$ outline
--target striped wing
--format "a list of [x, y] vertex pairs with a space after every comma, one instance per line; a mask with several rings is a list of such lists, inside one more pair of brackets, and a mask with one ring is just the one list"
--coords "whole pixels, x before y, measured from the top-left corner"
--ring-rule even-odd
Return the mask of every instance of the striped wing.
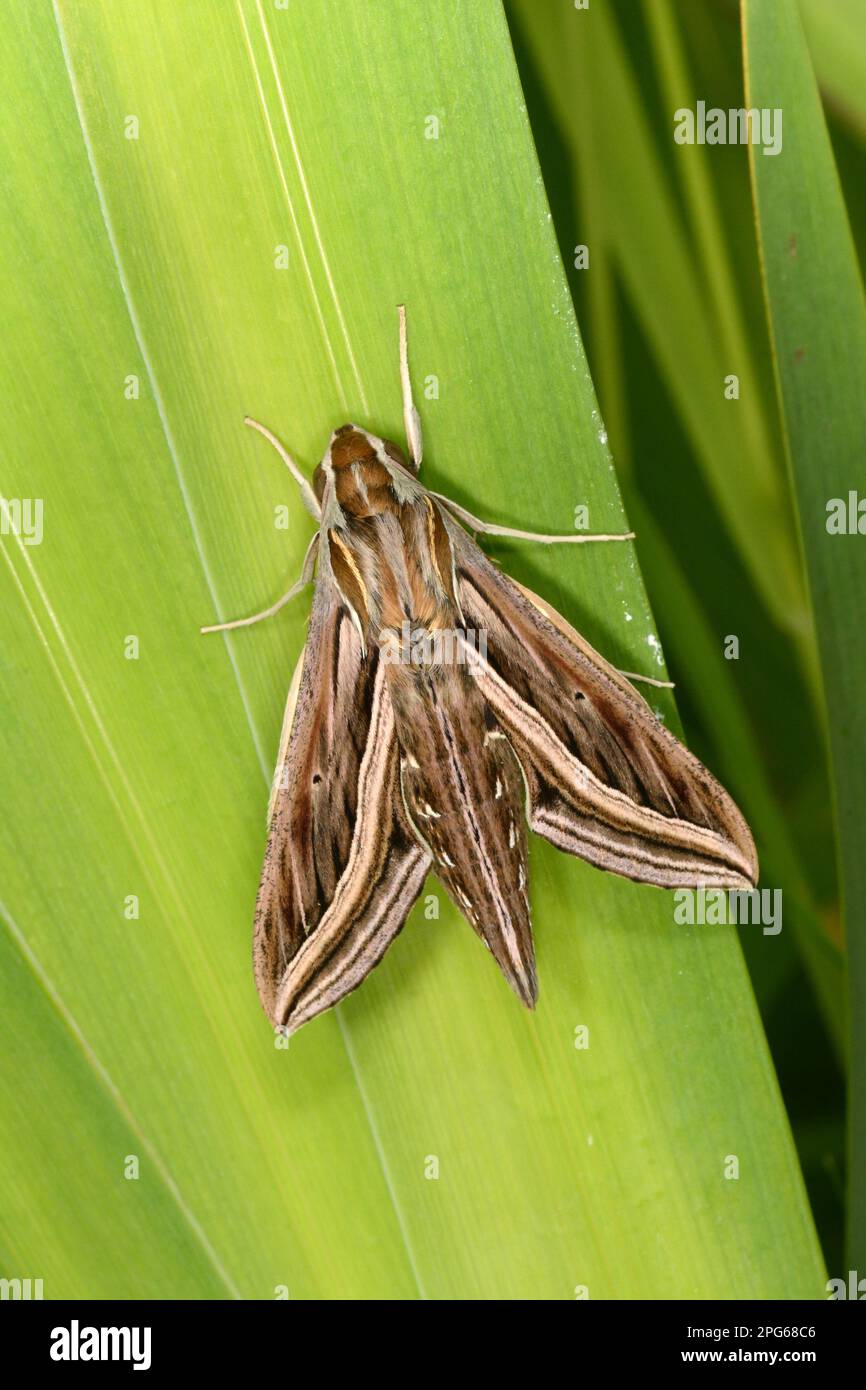
[[531, 828], [560, 848], [598, 866], [635, 880], [670, 887], [702, 886], [744, 889], [756, 882], [758, 867], [752, 835], [732, 799], [699, 761], [662, 725], [633, 687], [585, 642], [554, 609], [498, 571], [460, 527], [449, 522], [457, 565], [460, 600], [468, 625], [487, 633], [487, 659], [470, 667], [484, 697], [510, 738], [527, 776]]
[[291, 1032], [353, 990], [378, 961], [403, 924], [422, 887], [431, 860], [407, 824], [399, 788], [399, 766], [393, 712], [377, 651], [362, 654], [359, 635], [346, 609], [332, 600], [329, 582], [320, 578], [314, 601], [308, 640], [290, 696], [271, 806], [268, 845], [257, 902], [254, 935], [254, 971], [260, 998], [271, 1021]]
[[537, 982], [527, 890], [525, 791], [521, 767], [506, 736], [464, 665], [444, 664], [421, 670], [402, 664], [387, 667], [401, 757], [401, 785], [406, 812], [420, 843], [433, 854], [433, 868], [457, 906], [490, 950], [509, 984], [524, 1004], [533, 1008], [537, 997]]

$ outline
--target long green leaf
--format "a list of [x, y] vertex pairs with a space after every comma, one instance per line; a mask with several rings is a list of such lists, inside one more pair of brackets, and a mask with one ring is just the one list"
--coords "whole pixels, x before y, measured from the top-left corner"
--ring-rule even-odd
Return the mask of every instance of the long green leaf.
[[[802, 584], [791, 534], [779, 521], [788, 507], [782, 469], [775, 459], [771, 428], [762, 408], [760, 384], [750, 368], [751, 353], [734, 306], [720, 320], [707, 307], [711, 298], [670, 187], [668, 173], [643, 115], [637, 77], [628, 61], [614, 17], [603, 4], [572, 15], [565, 7], [514, 0], [515, 13], [541, 68], [565, 130], [575, 134], [570, 147], [579, 164], [594, 157], [605, 173], [589, 185], [595, 200], [602, 205], [605, 231], [639, 322], [654, 348], [660, 373], [676, 405], [709, 490], [765, 605], [781, 625], [798, 634], [804, 627]], [[700, 186], [703, 151], [696, 147], [675, 147], [687, 184]], [[724, 381], [734, 362], [743, 382], [742, 400], [733, 409], [724, 396]], [[673, 148], [672, 114], [667, 135]]]
[[832, 498], [855, 502], [866, 456], [866, 315], [862, 285], [834, 161], [797, 6], [790, 0], [770, 6], [743, 0], [747, 105], [783, 109], [785, 146], [777, 158], [764, 158], [751, 146], [752, 177], [778, 383], [822, 660], [834, 776], [848, 966], [850, 1013], [850, 1088], [849, 1257], [855, 1267], [866, 1260], [866, 841], [866, 755], [863, 741], [862, 694], [866, 680], [866, 539], [855, 529], [853, 534], [831, 534], [829, 514]]
[[[702, 56], [714, 54], [711, 75], [686, 62], [684, 41], [670, 5], [616, 5], [616, 19], [600, 7], [574, 22], [560, 6], [515, 4], [516, 17], [547, 80], [580, 195], [565, 212], [576, 230], [564, 240], [589, 242], [591, 268], [574, 276], [584, 306], [586, 338], [630, 511], [641, 509], [639, 538], [646, 540], [643, 515], [658, 515], [670, 545], [713, 601], [715, 654], [693, 632], [694, 606], [672, 604], [677, 678], [690, 706], [707, 710], [719, 688], [718, 666], [726, 632], [741, 633], [744, 653], [753, 656], [747, 697], [755, 758], [734, 758], [744, 729], [730, 702], [717, 701], [704, 727], [722, 769], [753, 818], [765, 870], [801, 860], [783, 785], [775, 808], [768, 800], [769, 768], [777, 785], [825, 754], [820, 736], [803, 746], [815, 723], [809, 709], [791, 729], [779, 715], [778, 685], [787, 689], [789, 707], [801, 693], [791, 682], [790, 658], [765, 614], [768, 589], [775, 593], [770, 607], [814, 687], [817, 681], [817, 657], [800, 573], [795, 581], [797, 600], [781, 575], [797, 565], [797, 538], [773, 393], [773, 380], [756, 247], [742, 239], [754, 235], [746, 151], [673, 145], [670, 112], [709, 89], [724, 104], [726, 90], [741, 100], [741, 64], [736, 27], [722, 56], [711, 10], [680, 7]], [[808, 907], [804, 919], [821, 940], [798, 933], [803, 956], [839, 1043], [839, 943]], [[645, 18], [664, 91], [639, 85], [636, 65], [627, 61]], [[663, 547], [645, 545], [640, 557], [652, 592], [664, 603], [672, 590]], [[730, 569], [736, 558], [718, 539], [733, 517], [732, 540], [743, 549], [756, 585], [732, 589]], [[723, 361], [736, 367], [743, 387], [741, 400], [719, 404]], [[691, 235], [681, 223], [664, 164], [664, 145], [683, 189]], [[707, 491], [696, 480], [694, 440], [704, 461], [712, 455], [715, 480]], [[775, 504], [767, 508], [754, 491], [759, 475], [775, 490]], [[644, 328], [652, 376], [637, 345], [631, 313]], [[790, 898], [802, 899], [802, 873], [782, 879]], [[741, 196], [732, 200], [732, 164], [737, 159], [743, 172]], [[721, 351], [714, 371], [707, 370], [707, 355]], [[677, 412], [672, 420], [665, 404], [664, 385]], [[813, 828], [805, 838], [809, 852], [819, 843]], [[773, 650], [788, 659], [783, 667], [769, 658]]]
[[861, 139], [866, 138], [866, 44], [864, 40], [864, 14], [861, 0], [833, 0], [829, 4], [824, 0], [800, 0], [800, 8], [817, 77], [841, 113], [859, 132]]

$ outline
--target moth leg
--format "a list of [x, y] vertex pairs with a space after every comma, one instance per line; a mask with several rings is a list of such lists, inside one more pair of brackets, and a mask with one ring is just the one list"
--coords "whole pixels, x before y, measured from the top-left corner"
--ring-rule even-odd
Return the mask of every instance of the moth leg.
[[408, 448], [409, 460], [415, 472], [419, 470], [422, 458], [422, 433], [419, 413], [414, 405], [408, 359], [407, 327], [405, 305], [398, 305], [399, 323], [399, 350], [401, 386], [403, 405], [404, 429]]
[[307, 510], [317, 521], [321, 521], [321, 508], [318, 500], [310, 484], [303, 474], [294, 460], [276, 436], [265, 426], [247, 415], [244, 420], [244, 424], [254, 429], [264, 436], [275, 449], [286, 465], [300, 489], [302, 500]]
[[202, 634], [229, 630], [251, 625], [274, 615], [305, 587], [312, 582], [316, 553], [319, 537], [317, 532], [313, 537], [306, 551], [300, 576], [290, 589], [273, 604], [255, 615], [215, 625], [205, 626], [200, 629]]
[[624, 541], [634, 539], [635, 532], [611, 534], [578, 533], [566, 535], [552, 535], [530, 532], [483, 521], [452, 500], [441, 494], [434, 492], [430, 494], [447, 507], [454, 516], [474, 532], [533, 541], [544, 544], [581, 543], [600, 541]]
[[675, 682], [653, 678], [648, 676], [622, 670], [619, 670], [619, 674], [623, 676], [631, 682], [638, 682], [660, 688], [675, 689]]

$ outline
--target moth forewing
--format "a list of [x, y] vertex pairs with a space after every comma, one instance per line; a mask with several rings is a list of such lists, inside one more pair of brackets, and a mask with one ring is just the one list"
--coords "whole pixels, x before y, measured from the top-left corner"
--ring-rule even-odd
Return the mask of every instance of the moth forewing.
[[282, 789], [288, 789], [287, 753], [297, 704], [298, 695], [307, 648], [305, 644], [301, 651], [295, 666], [288, 693], [281, 732], [280, 741], [267, 812], [266, 825], [270, 827], [278, 792]]
[[627, 694], [642, 700], [649, 708], [648, 701], [629, 681], [625, 675], [620, 672], [596, 652], [588, 641], [577, 632], [552, 605], [528, 588], [517, 581], [512, 580], [519, 592], [590, 660], [595, 662], [614, 684], [618, 685]]
[[[355, 925], [349, 909], [356, 913], [360, 898], [345, 894], [345, 876], [363, 873], [367, 903], [382, 892], [377, 876], [388, 872], [387, 856], [359, 858], [354, 848], [371, 812], [362, 795], [362, 769], [372, 750], [370, 741], [376, 684], [383, 685], [376, 652], [365, 660], [354, 623], [334, 591], [321, 557], [307, 644], [298, 679], [297, 695], [284, 723], [288, 733], [276, 780], [267, 847], [257, 902], [254, 941], [255, 978], [262, 1002], [272, 1020], [292, 1030], [292, 1018], [277, 1013], [278, 1001], [287, 997], [283, 984], [289, 966], [309, 938], [317, 943], [305, 956], [305, 968], [312, 970], [311, 956], [326, 942], [316, 931], [329, 912], [328, 952], [333, 955], [335, 935], [349, 938]], [[344, 952], [346, 991], [357, 983]], [[388, 822], [379, 806], [374, 819], [384, 832]], [[339, 889], [346, 913], [333, 905]], [[339, 980], [330, 980], [331, 991], [339, 988]], [[415, 858], [414, 840], [407, 850]]]
[[421, 889], [431, 860], [414, 838], [403, 817], [398, 788], [398, 753], [394, 730], [394, 716], [387, 695], [382, 665], [378, 665], [373, 685], [370, 717], [358, 772], [357, 797], [350, 853], [322, 917], [286, 966], [273, 1003], [272, 1020], [290, 1032], [334, 1004], [359, 985], [400, 930]]
[[697, 759], [659, 722], [638, 692], [554, 611], [496, 569], [465, 533], [456, 542], [462, 603], [470, 622], [488, 627], [488, 658], [470, 669], [514, 745], [530, 784], [531, 827], [561, 848], [628, 877], [660, 886], [750, 887], [757, 878], [757, 859], [750, 831], [732, 799]]

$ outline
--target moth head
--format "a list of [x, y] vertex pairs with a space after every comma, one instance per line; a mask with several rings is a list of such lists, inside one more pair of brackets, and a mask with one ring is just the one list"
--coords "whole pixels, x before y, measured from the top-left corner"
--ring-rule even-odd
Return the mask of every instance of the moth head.
[[354, 491], [359, 478], [369, 487], [381, 486], [389, 481], [388, 467], [395, 465], [409, 476], [414, 476], [407, 463], [405, 456], [396, 444], [373, 434], [352, 422], [334, 429], [327, 449], [314, 474], [313, 486], [320, 503], [329, 482], [334, 484], [338, 498]]

